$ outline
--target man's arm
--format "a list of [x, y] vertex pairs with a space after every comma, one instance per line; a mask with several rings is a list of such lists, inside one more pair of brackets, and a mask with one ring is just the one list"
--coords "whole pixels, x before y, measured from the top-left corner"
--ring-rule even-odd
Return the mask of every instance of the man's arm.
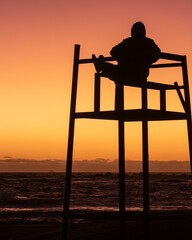
[[112, 57], [116, 60], [118, 60], [122, 58], [125, 54], [125, 50], [126, 50], [126, 54], [129, 48], [128, 47], [131, 41], [131, 38], [126, 38], [128, 39], [125, 39], [120, 43], [112, 48], [111, 52], [110, 53]]
[[160, 56], [161, 51], [157, 45], [156, 45], [154, 41], [150, 39], [151, 40], [150, 43], [147, 55], [148, 60], [150, 65], [158, 60]]
[[113, 47], [111, 51], [110, 50], [110, 54], [114, 59], [118, 59], [121, 52], [121, 49], [122, 43], [119, 44]]

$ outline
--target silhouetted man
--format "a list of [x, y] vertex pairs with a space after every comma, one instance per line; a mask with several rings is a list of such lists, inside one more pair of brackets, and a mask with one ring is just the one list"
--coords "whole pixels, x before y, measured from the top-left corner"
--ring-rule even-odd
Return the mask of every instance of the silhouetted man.
[[160, 55], [160, 50], [153, 40], [146, 37], [145, 25], [141, 22], [137, 22], [132, 26], [131, 33], [131, 37], [124, 39], [121, 43], [114, 47], [112, 49], [110, 53], [113, 58], [118, 62], [118, 66], [110, 63], [107, 63], [101, 54], [97, 59], [93, 53], [92, 57], [97, 72], [101, 72], [102, 76], [109, 78], [117, 83], [121, 81], [125, 85], [130, 83], [132, 84], [136, 83], [142, 85], [145, 81], [149, 73], [149, 66], [158, 60]]

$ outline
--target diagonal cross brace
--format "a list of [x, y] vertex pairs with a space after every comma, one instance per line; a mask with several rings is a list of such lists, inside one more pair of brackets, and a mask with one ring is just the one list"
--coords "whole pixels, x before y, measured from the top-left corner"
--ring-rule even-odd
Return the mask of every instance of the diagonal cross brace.
[[186, 102], [185, 101], [179, 87], [177, 82], [174, 82], [174, 84], [176, 88], [176, 90], [180, 99], [180, 100], [185, 111], [186, 113], [187, 111]]

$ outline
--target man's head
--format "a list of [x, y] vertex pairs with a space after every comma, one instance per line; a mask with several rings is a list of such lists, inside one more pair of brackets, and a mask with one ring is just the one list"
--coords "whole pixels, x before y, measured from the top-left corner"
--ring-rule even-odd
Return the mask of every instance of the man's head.
[[138, 38], [142, 37], [145, 37], [146, 33], [144, 24], [141, 22], [136, 22], [132, 27], [131, 32], [131, 36], [134, 37], [140, 37]]

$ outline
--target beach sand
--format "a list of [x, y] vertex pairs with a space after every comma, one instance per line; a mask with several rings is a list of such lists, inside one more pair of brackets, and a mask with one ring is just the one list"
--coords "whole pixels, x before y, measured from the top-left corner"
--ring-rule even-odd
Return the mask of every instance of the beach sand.
[[[1, 224], [0, 239], [3, 240], [60, 240], [62, 239], [62, 224], [44, 223], [27, 223], [25, 224]], [[69, 240], [118, 240], [119, 238], [118, 221], [114, 220], [113, 221], [105, 220], [80, 220], [76, 221], [72, 220], [70, 224], [69, 235]], [[156, 220], [151, 221], [150, 225], [151, 233], [150, 231], [151, 240], [190, 240], [192, 239], [192, 219], [187, 217], [182, 219]], [[143, 240], [143, 223], [140, 221], [126, 221], [126, 240]]]

